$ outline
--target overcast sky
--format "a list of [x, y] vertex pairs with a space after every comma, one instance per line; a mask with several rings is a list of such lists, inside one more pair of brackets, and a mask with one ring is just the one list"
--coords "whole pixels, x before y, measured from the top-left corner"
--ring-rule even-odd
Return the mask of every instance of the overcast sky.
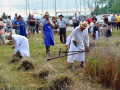
[[[0, 0], [0, 11], [1, 11], [0, 13], [5, 12], [8, 14], [13, 16], [15, 12], [21, 14], [25, 16], [26, 12], [25, 10], [26, 8], [25, 4], [26, 6], [26, 0]], [[80, 0], [57, 0], [56, 1], [56, 6], [57, 12], [63, 11], [67, 11], [68, 8], [68, 11], [80, 11], [80, 5]], [[32, 13], [37, 12], [42, 13], [41, 8], [42, 10], [42, 0], [29, 0], [30, 4], [30, 10], [31, 8], [30, 13]], [[55, 3], [54, 1], [56, 0], [48, 0], [43, 0], [43, 5], [44, 11], [48, 11], [53, 15], [54, 15]], [[82, 9], [83, 14], [85, 10], [84, 10], [83, 6], [83, 2], [82, 2], [81, 3], [82, 3], [81, 7]], [[17, 6], [9, 6], [11, 5], [19, 5]], [[81, 0], [81, 1], [83, 1], [84, 0]], [[67, 2], [67, 1], [68, 1], [68, 5]], [[78, 2], [75, 2], [76, 1]]]

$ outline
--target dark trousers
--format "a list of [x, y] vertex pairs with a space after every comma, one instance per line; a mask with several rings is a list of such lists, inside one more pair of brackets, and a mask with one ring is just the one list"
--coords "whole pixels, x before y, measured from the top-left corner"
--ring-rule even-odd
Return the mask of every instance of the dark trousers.
[[[60, 28], [60, 39], [61, 43], [65, 43], [66, 43], [66, 29], [64, 28]], [[64, 42], [63, 41], [63, 36], [64, 38]]]
[[78, 25], [79, 27], [79, 23], [74, 23], [74, 27], [75, 29]]
[[46, 47], [46, 54], [50, 54], [50, 46], [48, 47]]
[[118, 22], [117, 25], [117, 31], [119, 27], [120, 30], [120, 22]]

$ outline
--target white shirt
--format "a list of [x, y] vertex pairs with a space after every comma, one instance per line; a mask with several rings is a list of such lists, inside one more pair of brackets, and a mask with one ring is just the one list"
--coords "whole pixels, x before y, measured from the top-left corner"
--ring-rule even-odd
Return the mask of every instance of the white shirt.
[[43, 28], [46, 23], [47, 25], [49, 20], [51, 24], [55, 24], [52, 22], [53, 21], [49, 19], [48, 21], [46, 18], [41, 21], [41, 25]]
[[71, 19], [74, 20], [73, 23], [78, 23], [79, 19], [79, 17], [75, 16]]
[[90, 24], [91, 29], [89, 30], [92, 32], [93, 32], [94, 24], [92, 21]]
[[58, 23], [59, 28], [65, 28], [67, 25], [68, 23], [69, 22], [64, 19], [61, 20], [58, 20], [57, 25]]
[[7, 22], [6, 27], [10, 27], [8, 24], [9, 22], [12, 27], [12, 20], [8, 19], [5, 21]]
[[[83, 44], [85, 38], [86, 46], [89, 46], [89, 40], [88, 29], [86, 29], [83, 31], [80, 30], [80, 26], [77, 27], [76, 27], [68, 37], [67, 39], [67, 43], [65, 44], [70, 44], [70, 46], [69, 51], [80, 51], [84, 51], [85, 48], [84, 47], [84, 42]], [[70, 52], [68, 54], [74, 54], [75, 55], [72, 55], [68, 56], [67, 61], [71, 63], [75, 62], [74, 61], [74, 60], [79, 61], [84, 61], [85, 59], [85, 53], [84, 52], [82, 53], [75, 54], [74, 53], [76, 52]], [[77, 45], [77, 46], [74, 45], [73, 40], [76, 41]], [[70, 43], [71, 41], [71, 45]]]
[[27, 38], [23, 36], [15, 34], [13, 34], [12, 37], [12, 41], [14, 42], [15, 48], [14, 54], [15, 54], [19, 51], [22, 57], [30, 57], [29, 47], [29, 43]]
[[84, 49], [84, 40], [85, 38], [86, 46], [89, 46], [89, 40], [88, 29], [86, 29], [83, 31], [80, 30], [80, 26], [79, 26], [75, 28], [75, 31], [74, 29], [70, 35], [69, 35], [67, 39], [67, 43], [65, 44], [69, 44], [72, 40], [73, 42], [73, 40], [77, 42], [78, 46], [77, 45], [78, 49]]

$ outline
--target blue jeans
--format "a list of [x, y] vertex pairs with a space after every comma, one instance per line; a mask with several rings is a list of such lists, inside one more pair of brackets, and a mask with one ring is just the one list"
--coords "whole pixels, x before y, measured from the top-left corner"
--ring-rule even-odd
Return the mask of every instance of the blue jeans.
[[20, 29], [15, 29], [15, 33], [19, 35], [20, 35]]

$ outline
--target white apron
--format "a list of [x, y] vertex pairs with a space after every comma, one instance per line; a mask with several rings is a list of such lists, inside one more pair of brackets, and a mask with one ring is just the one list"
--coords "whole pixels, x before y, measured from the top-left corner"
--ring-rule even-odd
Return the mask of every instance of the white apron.
[[[70, 35], [69, 35], [67, 39], [67, 43], [65, 44], [70, 44], [69, 52], [70, 51], [84, 51], [85, 47], [84, 49], [84, 42], [83, 44], [85, 38], [86, 46], [89, 46], [89, 42], [88, 29], [84, 30], [83, 33], [80, 29], [80, 27], [79, 25], [76, 29], [75, 27], [75, 31], [74, 29]], [[84, 52], [77, 54], [68, 56], [67, 60], [69, 63], [73, 63], [74, 61], [75, 60], [80, 62], [85, 60], [85, 52]], [[74, 45], [73, 40], [77, 42], [77, 46]], [[78, 52], [71, 52], [67, 54], [73, 54]]]

